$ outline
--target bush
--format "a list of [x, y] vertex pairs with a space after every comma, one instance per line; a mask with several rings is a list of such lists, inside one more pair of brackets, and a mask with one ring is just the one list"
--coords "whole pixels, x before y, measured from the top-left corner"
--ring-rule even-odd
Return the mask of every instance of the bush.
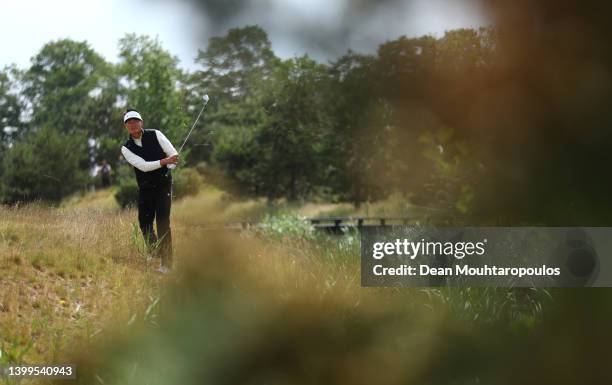
[[86, 140], [83, 136], [76, 134], [68, 136], [57, 135], [52, 128], [45, 127], [29, 134], [24, 140], [16, 142], [3, 156], [3, 162], [1, 166], [2, 183], [0, 185], [2, 199], [5, 203], [28, 202], [38, 200], [56, 203], [83, 187], [87, 180], [86, 166], [82, 164], [88, 160], [83, 158], [83, 154], [88, 154], [85, 146]]
[[117, 172], [117, 181], [118, 186], [117, 191], [115, 194], [115, 199], [122, 208], [125, 208], [136, 204], [138, 199], [138, 188], [135, 176], [132, 167], [126, 164], [125, 164], [118, 167]]
[[202, 179], [208, 183], [216, 186], [223, 189], [230, 190], [235, 186], [228, 183], [228, 179], [226, 176], [226, 172], [217, 165], [210, 164], [202, 161], [203, 162], [198, 162], [195, 168], [200, 175], [201, 175]]
[[289, 237], [312, 240], [315, 238], [315, 231], [313, 226], [308, 222], [306, 218], [298, 214], [290, 212], [281, 212], [274, 215], [266, 215], [261, 222], [261, 226], [258, 232], [262, 235], [272, 238], [285, 239]]
[[124, 208], [135, 205], [138, 200], [138, 187], [136, 182], [134, 178], [134, 180], [119, 184], [117, 192], [115, 194], [115, 198], [121, 207]]
[[198, 193], [203, 180], [201, 176], [196, 169], [192, 168], [181, 168], [180, 167], [173, 171], [173, 196], [177, 198], [182, 198], [188, 196], [196, 195]]
[[205, 176], [207, 173], [210, 167], [206, 162], [202, 161], [196, 164], [195, 168], [197, 171], [201, 176]]
[[[128, 165], [123, 165], [118, 168], [117, 178], [118, 180], [118, 187], [115, 198], [121, 207], [125, 208], [136, 204], [138, 200], [138, 188], [135, 176], [132, 167]], [[182, 198], [186, 196], [196, 195], [199, 191], [202, 182], [202, 178], [196, 170], [192, 168], [178, 168], [173, 171], [172, 177], [173, 179], [173, 198]]]

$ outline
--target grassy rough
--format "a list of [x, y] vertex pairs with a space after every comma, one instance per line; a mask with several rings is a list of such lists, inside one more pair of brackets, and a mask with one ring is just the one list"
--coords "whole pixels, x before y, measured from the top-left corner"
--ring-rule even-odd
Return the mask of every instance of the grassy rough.
[[63, 354], [104, 334], [104, 330], [127, 321], [146, 306], [145, 299], [158, 291], [159, 278], [138, 252], [129, 236], [135, 212], [121, 212], [107, 213], [91, 211], [46, 208], [34, 205], [20, 208], [0, 208], [0, 345], [2, 349], [2, 361], [35, 362], [56, 362]]
[[[83, 374], [81, 383], [210, 383], [218, 383], [225, 373], [249, 377], [252, 361], [271, 366], [257, 378], [269, 383], [293, 383], [292, 376], [305, 376], [303, 383], [319, 383], [326, 377], [329, 383], [407, 383], [428, 378], [435, 355], [445, 354], [458, 359], [464, 354], [453, 350], [450, 342], [465, 343], [465, 335], [480, 338], [479, 328], [509, 331], [511, 336], [523, 336], [539, 326], [546, 293], [525, 290], [360, 288], [358, 234], [348, 233], [342, 237], [332, 237], [314, 232], [303, 216], [305, 212], [335, 209], [339, 206], [310, 204], [303, 210], [283, 207], [272, 210], [262, 201], [231, 201], [220, 191], [208, 187], [197, 196], [176, 202], [173, 209], [173, 234], [178, 271], [166, 278], [154, 273], [155, 264], [146, 261], [134, 210], [120, 211], [96, 206], [105, 200], [104, 193], [72, 200], [58, 209], [33, 205], [17, 208], [0, 207], [0, 362], [34, 363], [77, 362]], [[197, 226], [206, 222], [247, 218], [260, 218], [265, 226], [250, 232], [230, 235], [202, 230]], [[277, 349], [283, 349], [292, 361], [275, 368]], [[198, 372], [185, 379], [182, 371], [166, 370], [164, 362]], [[182, 348], [197, 357], [211, 356], [210, 362], [184, 360]], [[244, 366], [234, 371], [224, 367], [224, 359]], [[389, 371], [384, 378], [369, 362]], [[415, 349], [421, 354], [416, 361], [407, 360]], [[480, 354], [480, 347], [466, 346], [465, 350]], [[472, 371], [463, 383], [475, 383]], [[135, 373], [142, 373], [141, 380], [131, 382]], [[253, 337], [257, 335], [274, 336], [271, 340]]]

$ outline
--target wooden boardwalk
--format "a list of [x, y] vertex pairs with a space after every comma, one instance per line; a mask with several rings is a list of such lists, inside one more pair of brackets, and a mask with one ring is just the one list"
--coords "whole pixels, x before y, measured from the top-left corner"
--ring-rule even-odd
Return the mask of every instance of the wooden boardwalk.
[[[403, 217], [318, 217], [316, 218], [306, 218], [316, 230], [323, 231], [332, 234], [342, 234], [348, 230], [356, 230], [362, 227], [375, 227], [397, 225], [407, 225], [413, 223], [414, 219]], [[241, 221], [210, 223], [198, 226], [206, 230], [233, 230], [240, 231], [260, 227], [263, 225], [254, 221], [245, 220]]]

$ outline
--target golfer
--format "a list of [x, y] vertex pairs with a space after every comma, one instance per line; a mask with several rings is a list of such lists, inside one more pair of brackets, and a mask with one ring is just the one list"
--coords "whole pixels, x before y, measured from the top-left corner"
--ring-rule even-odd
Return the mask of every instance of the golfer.
[[[169, 164], [176, 164], [179, 158], [178, 153], [174, 147], [161, 131], [153, 129], [143, 129], [143, 120], [141, 116], [136, 110], [128, 109], [123, 118], [124, 124], [130, 136], [121, 149], [124, 159], [134, 167], [138, 188], [138, 214], [139, 224], [146, 243], [149, 248], [156, 243], [159, 236], [159, 254], [154, 256], [161, 256], [161, 265], [158, 271], [166, 274], [172, 266], [172, 241], [170, 225], [170, 219], [172, 180], [171, 173], [167, 166]], [[157, 238], [152, 225], [155, 219], [157, 226]]]

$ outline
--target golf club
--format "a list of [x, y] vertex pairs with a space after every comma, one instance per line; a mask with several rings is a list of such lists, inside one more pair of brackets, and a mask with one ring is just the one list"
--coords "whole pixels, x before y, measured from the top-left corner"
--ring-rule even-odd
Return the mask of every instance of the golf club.
[[[197, 123], [201, 115], [206, 107], [209, 100], [209, 98], [208, 94], [203, 95], [204, 104], [192, 126], [183, 142], [178, 151], [179, 155], [180, 154], [190, 135]], [[168, 169], [173, 169], [177, 167], [175, 163], [167, 165]]]

